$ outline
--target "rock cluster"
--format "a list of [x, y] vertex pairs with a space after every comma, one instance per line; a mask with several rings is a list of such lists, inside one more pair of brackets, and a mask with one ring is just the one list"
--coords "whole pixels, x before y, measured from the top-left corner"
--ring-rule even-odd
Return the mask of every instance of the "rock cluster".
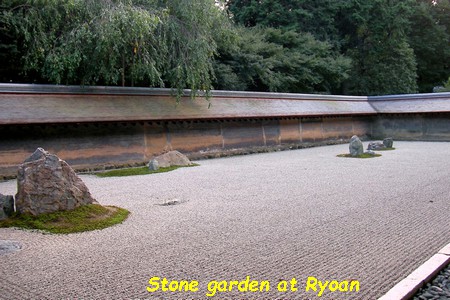
[[359, 138], [358, 136], [354, 135], [350, 140], [349, 147], [349, 151], [351, 156], [356, 157], [363, 154], [368, 154], [374, 156], [376, 155], [374, 151], [381, 150], [383, 150], [387, 148], [392, 148], [393, 146], [393, 139], [391, 138], [386, 138], [381, 142], [369, 142], [367, 150], [369, 151], [364, 152], [363, 148], [363, 144]]
[[97, 203], [91, 195], [87, 187], [66, 162], [60, 159], [55, 155], [49, 153], [42, 148], [38, 148], [34, 153], [19, 166], [17, 181], [18, 183], [18, 192], [15, 197], [16, 201], [16, 210], [20, 213], [27, 213], [35, 215], [63, 210], [70, 210], [85, 204]]
[[166, 153], [165, 153], [154, 158], [150, 161], [148, 165], [150, 170], [153, 171], [157, 170], [160, 168], [164, 168], [172, 166], [187, 166], [192, 165], [192, 162], [184, 155], [178, 151], [170, 151]]
[[386, 138], [382, 141], [384, 142], [370, 142], [367, 149], [370, 150], [383, 150], [387, 148], [392, 148], [393, 146], [393, 139], [391, 138]]

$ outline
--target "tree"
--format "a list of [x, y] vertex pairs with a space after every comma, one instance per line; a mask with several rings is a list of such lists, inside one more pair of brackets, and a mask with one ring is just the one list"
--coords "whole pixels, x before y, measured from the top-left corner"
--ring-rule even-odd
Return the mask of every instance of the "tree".
[[319, 40], [328, 42], [332, 47], [328, 52], [330, 58], [339, 57], [352, 60], [352, 71], [343, 91], [345, 93], [370, 95], [396, 93], [409, 93], [417, 91], [416, 78], [416, 63], [414, 53], [409, 45], [407, 36], [411, 11], [410, 7], [415, 0], [398, 1], [386, 0], [361, 1], [357, 0], [308, 0], [287, 0], [283, 1], [271, 0], [260, 1], [252, 0], [230, 0], [228, 7], [236, 22], [248, 26], [262, 25], [281, 29], [287, 31], [292, 30], [300, 34], [309, 33]]
[[446, 0], [376, 0], [370, 1], [348, 0], [103, 0], [3, 0], [0, 4], [0, 53], [0, 81], [70, 84], [88, 84], [174, 87], [181, 94], [183, 88], [207, 91], [213, 87], [227, 89], [297, 92], [341, 93], [369, 95], [421, 92], [430, 92], [434, 86], [442, 86], [449, 76], [450, 62], [450, 2]]
[[21, 0], [2, 14], [9, 25], [9, 29], [24, 42], [23, 64], [25, 72], [38, 72], [43, 80], [58, 84], [88, 84], [161, 86], [166, 85], [177, 88], [180, 93], [183, 88], [210, 90], [213, 76], [212, 64], [216, 50], [215, 38], [212, 33], [218, 33], [216, 27], [221, 28], [220, 23], [228, 21], [222, 11], [217, 8], [212, 0], [107, 0], [103, 1], [89, 0]]
[[353, 0], [349, 9], [349, 13], [346, 20], [341, 23], [341, 31], [344, 37], [343, 51], [353, 59], [353, 72], [347, 84], [347, 91], [352, 94], [367, 95], [374, 95], [408, 93], [413, 93], [417, 91], [416, 76], [416, 63], [413, 50], [408, 43], [407, 34], [409, 27], [409, 18], [411, 11], [412, 0], [401, 1], [385, 0], [378, 0], [363, 2]]
[[450, 1], [438, 1], [434, 2], [422, 0], [418, 0], [414, 6], [413, 14], [411, 16], [411, 30], [408, 36], [410, 45], [413, 48], [417, 63], [418, 82], [419, 92], [431, 92], [434, 87], [442, 85], [450, 75]]
[[319, 41], [310, 34], [300, 34], [292, 30], [288, 31], [274, 28], [254, 27], [252, 28], [239, 28], [239, 39], [236, 47], [229, 49], [220, 49], [220, 55], [216, 64], [216, 71], [217, 77], [216, 88], [225, 89], [282, 92], [288, 92], [329, 93], [335, 91], [343, 80], [347, 78], [350, 65], [350, 61], [342, 56], [333, 54], [332, 47], [329, 43]]
[[212, 81], [214, 78], [214, 71], [213, 64], [217, 50], [217, 43], [219, 42], [224, 45], [229, 45], [233, 40], [233, 34], [230, 21], [226, 16], [224, 11], [215, 5], [215, 1], [207, 0], [165, 0], [164, 8], [168, 15], [168, 19], [164, 26], [160, 26], [162, 42], [161, 50], [165, 58], [163, 77], [164, 80], [169, 82], [171, 86], [179, 87], [184, 86], [190, 88], [194, 91], [200, 90], [207, 91], [212, 87]]
[[1, 2], [0, 3], [0, 61], [2, 62], [0, 65], [0, 82], [17, 82], [22, 80], [20, 74], [22, 65], [20, 59], [21, 55], [21, 51], [20, 47], [21, 43], [16, 35], [10, 29], [10, 25], [9, 10], [17, 5], [17, 1], [11, 0], [6, 0]]
[[239, 50], [219, 58], [221, 62], [218, 66], [223, 73], [222, 82], [235, 84], [238, 80], [238, 86], [253, 90], [292, 92], [329, 93], [339, 93], [341, 83], [349, 76], [350, 60], [339, 53], [335, 27], [333, 18], [343, 3], [329, 0], [320, 1], [290, 0], [279, 1], [271, 0], [264, 1], [248, 0], [229, 0], [226, 6], [235, 22], [246, 27], [240, 30], [242, 39], [239, 45]]

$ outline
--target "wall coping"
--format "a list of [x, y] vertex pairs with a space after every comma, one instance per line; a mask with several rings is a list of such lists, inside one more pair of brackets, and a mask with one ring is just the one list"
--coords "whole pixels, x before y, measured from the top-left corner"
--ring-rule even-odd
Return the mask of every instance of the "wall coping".
[[210, 99], [206, 99], [202, 93], [193, 100], [190, 96], [190, 90], [183, 90], [183, 95], [177, 104], [173, 89], [155, 88], [113, 87], [99, 86], [75, 86], [28, 84], [10, 84], [0, 83], [0, 125], [58, 123], [150, 121], [223, 119], [252, 118], [342, 116], [388, 114], [399, 113], [450, 113], [450, 93], [414, 94], [379, 96], [352, 96], [309, 94], [224, 91], [212, 90]]

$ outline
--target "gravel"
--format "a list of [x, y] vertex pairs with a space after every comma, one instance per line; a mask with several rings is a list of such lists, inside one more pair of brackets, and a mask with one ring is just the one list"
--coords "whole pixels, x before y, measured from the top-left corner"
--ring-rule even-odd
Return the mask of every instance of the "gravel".
[[[348, 153], [348, 145], [341, 145], [200, 161], [198, 167], [178, 169], [168, 173], [116, 178], [100, 178], [90, 175], [81, 176], [93, 195], [101, 204], [121, 206], [131, 211], [130, 217], [122, 224], [102, 230], [68, 235], [55, 235], [0, 227], [0, 240], [18, 241], [22, 246], [21, 250], [0, 256], [0, 299], [206, 299], [209, 281], [242, 280], [248, 277], [271, 282], [271, 291], [253, 293], [234, 290], [216, 294], [217, 299], [318, 299], [318, 292], [304, 289], [309, 276], [322, 281], [360, 281], [360, 292], [332, 292], [326, 289], [320, 299], [377, 299], [450, 242], [449, 213], [450, 143], [412, 142], [394, 142], [395, 151], [382, 152], [382, 157], [362, 159], [336, 157], [337, 154]], [[200, 283], [198, 292], [147, 292], [148, 280], [154, 276], [176, 280], [196, 280]], [[295, 277], [298, 282], [298, 291], [280, 292], [275, 288], [280, 280], [288, 281]], [[16, 181], [0, 182], [0, 194], [15, 194]]]
[[420, 289], [414, 296], [413, 300], [445, 300], [450, 299], [450, 265], [449, 265], [441, 271], [431, 282], [426, 284], [426, 286]]

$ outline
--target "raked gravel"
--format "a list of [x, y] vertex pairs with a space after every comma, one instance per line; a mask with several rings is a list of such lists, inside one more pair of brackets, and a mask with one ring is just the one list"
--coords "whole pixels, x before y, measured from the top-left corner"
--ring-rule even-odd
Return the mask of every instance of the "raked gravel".
[[[382, 152], [382, 157], [367, 159], [340, 158], [335, 155], [348, 152], [348, 144], [272, 153], [199, 161], [200, 166], [180, 169], [167, 173], [131, 177], [99, 178], [92, 175], [81, 176], [93, 195], [101, 204], [122, 206], [132, 212], [124, 223], [104, 230], [67, 235], [55, 235], [0, 227], [0, 239], [22, 244], [20, 250], [0, 256], [0, 299], [206, 299], [207, 285], [211, 280], [243, 280], [247, 275], [256, 280], [267, 280], [272, 284], [269, 292], [241, 293], [237, 291], [219, 293], [213, 299], [377, 299], [450, 241], [450, 143], [416, 142], [394, 142], [395, 151]], [[360, 292], [332, 292], [328, 290], [319, 298], [314, 291], [305, 291], [308, 276], [323, 280], [359, 280]], [[198, 292], [147, 292], [148, 280], [154, 276], [177, 280], [196, 280], [200, 283]], [[298, 291], [280, 292], [275, 287], [280, 280], [290, 280], [296, 277]], [[0, 183], [0, 194], [16, 193], [16, 181]], [[178, 205], [160, 205], [171, 202]]]

